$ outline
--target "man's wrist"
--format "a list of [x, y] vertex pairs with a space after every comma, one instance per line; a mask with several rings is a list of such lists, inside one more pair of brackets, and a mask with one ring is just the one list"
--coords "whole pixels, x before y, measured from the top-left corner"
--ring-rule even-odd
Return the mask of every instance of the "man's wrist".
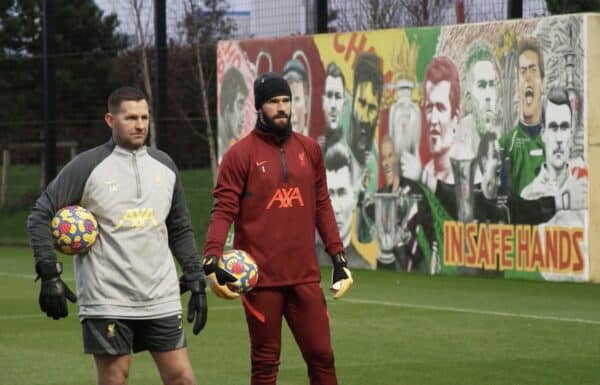
[[345, 252], [342, 251], [332, 256], [331, 256], [334, 267], [347, 267], [347, 258]]
[[214, 255], [205, 255], [203, 259], [203, 267], [202, 265], [205, 274], [208, 275], [216, 272], [217, 266], [218, 257]]
[[38, 261], [35, 266], [35, 270], [37, 274], [36, 281], [39, 277], [40, 279], [45, 280], [57, 277], [63, 272], [63, 266], [61, 262], [57, 261], [49, 261]]
[[185, 276], [192, 277], [202, 277], [204, 274], [203, 268], [199, 261], [200, 260], [196, 257], [189, 263], [183, 266], [182, 265], [182, 270]]

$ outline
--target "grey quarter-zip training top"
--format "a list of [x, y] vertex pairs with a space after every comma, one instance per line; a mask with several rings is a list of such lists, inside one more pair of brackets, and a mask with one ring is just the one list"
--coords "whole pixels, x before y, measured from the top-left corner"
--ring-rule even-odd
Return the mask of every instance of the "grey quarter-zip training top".
[[111, 141], [81, 153], [66, 165], [38, 199], [27, 221], [30, 239], [36, 261], [57, 261], [49, 223], [56, 212], [66, 206], [76, 204], [83, 206], [93, 214], [98, 222], [99, 234], [95, 243], [87, 253], [73, 256], [80, 318], [114, 318], [137, 319], [159, 318], [181, 313], [179, 286], [173, 254], [182, 267], [200, 263], [182, 185], [177, 168], [171, 158], [164, 152], [146, 146], [132, 152], [116, 145]]

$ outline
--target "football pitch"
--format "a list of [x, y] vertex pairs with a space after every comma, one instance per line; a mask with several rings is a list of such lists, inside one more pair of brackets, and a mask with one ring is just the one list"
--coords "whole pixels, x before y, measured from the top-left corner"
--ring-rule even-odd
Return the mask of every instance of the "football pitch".
[[[346, 385], [454, 384], [458, 385], [599, 384], [600, 350], [600, 285], [515, 281], [487, 278], [411, 275], [402, 273], [354, 271], [355, 285], [342, 301], [333, 301], [327, 292], [339, 384]], [[81, 334], [75, 305], [69, 305], [69, 318], [58, 321], [46, 318], [38, 309], [37, 298], [40, 282], [33, 282], [33, 259], [28, 248], [5, 248], [0, 249], [0, 384], [52, 385], [95, 384], [95, 371], [92, 358], [82, 353]], [[198, 384], [238, 385], [249, 383], [249, 345], [241, 302], [221, 300], [209, 293], [209, 320], [201, 335], [194, 336], [186, 322], [188, 347]], [[305, 365], [289, 332], [285, 329], [278, 385], [307, 385]], [[149, 354], [141, 353], [132, 356], [129, 385], [161, 384]], [[62, 256], [66, 269], [64, 279], [74, 288], [71, 260]], [[323, 281], [329, 280], [329, 269], [322, 270]]]

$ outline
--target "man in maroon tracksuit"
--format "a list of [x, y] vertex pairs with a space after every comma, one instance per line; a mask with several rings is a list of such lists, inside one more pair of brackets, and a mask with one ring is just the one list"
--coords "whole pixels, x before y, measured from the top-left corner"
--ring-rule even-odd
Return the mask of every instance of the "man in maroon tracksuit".
[[332, 288], [335, 299], [340, 298], [352, 284], [352, 276], [346, 265], [345, 255], [327, 190], [324, 163], [319, 145], [315, 140], [292, 131], [290, 121], [291, 114], [290, 89], [286, 81], [278, 74], [268, 73], [258, 77], [254, 83], [255, 105], [258, 115], [255, 129], [226, 152], [220, 165], [217, 183], [213, 192], [214, 204], [206, 238], [204, 268], [214, 293], [223, 298], [238, 297], [225, 285], [233, 278], [217, 267], [217, 261], [222, 252], [228, 229], [233, 221], [235, 230], [234, 247], [248, 252], [256, 260], [259, 270], [258, 286], [242, 297], [251, 341], [252, 385], [276, 384], [280, 356], [282, 317], [286, 319], [307, 365], [311, 385], [337, 385], [326, 303], [320, 284], [320, 273], [315, 250], [315, 227], [333, 261]]

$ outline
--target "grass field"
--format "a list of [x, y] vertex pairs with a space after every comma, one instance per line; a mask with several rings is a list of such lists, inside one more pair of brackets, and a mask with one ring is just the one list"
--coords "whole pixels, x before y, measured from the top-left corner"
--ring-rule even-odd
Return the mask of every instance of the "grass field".
[[[402, 385], [406, 384], [509, 385], [598, 385], [600, 361], [600, 285], [520, 281], [470, 277], [434, 277], [398, 273], [354, 271], [356, 284], [343, 300], [335, 301], [327, 294], [340, 385]], [[54, 385], [95, 384], [95, 373], [92, 358], [83, 354], [76, 305], [70, 305], [71, 316], [57, 322], [47, 318], [38, 310], [37, 299], [40, 282], [33, 282], [33, 260], [30, 249], [6, 245], [26, 245], [25, 219], [35, 196], [40, 173], [35, 167], [15, 167], [10, 202], [21, 202], [0, 211], [0, 247], [0, 384]], [[220, 300], [209, 293], [209, 320], [204, 332], [194, 337], [186, 323], [189, 350], [199, 384], [239, 385], [249, 383], [249, 350], [247, 333], [240, 302]], [[188, 170], [181, 173], [198, 245], [202, 246], [211, 200], [211, 179], [209, 170]], [[279, 381], [280, 385], [307, 384], [305, 367], [291, 335], [285, 329]], [[133, 356], [130, 385], [161, 384], [152, 361], [146, 352]], [[61, 257], [66, 269], [65, 280], [74, 287], [71, 260]], [[328, 281], [329, 270], [323, 269], [323, 278]]]
[[[398, 273], [355, 271], [356, 284], [343, 300], [334, 302], [327, 293], [339, 381], [343, 385], [455, 384], [460, 385], [599, 384], [600, 344], [600, 285], [514, 281], [486, 278], [436, 277]], [[38, 310], [37, 299], [39, 283], [34, 283], [32, 256], [27, 248], [0, 248], [0, 384], [52, 385], [93, 384], [95, 380], [92, 358], [83, 354], [76, 306], [70, 305], [70, 317], [60, 321], [49, 320]], [[240, 302], [220, 300], [209, 293], [209, 320], [204, 332], [194, 337], [187, 325], [189, 351], [199, 384], [241, 385], [249, 383], [249, 351], [247, 334]], [[289, 333], [286, 328], [278, 385], [307, 384], [304, 364]], [[139, 353], [132, 358], [130, 385], [161, 384], [148, 353]], [[74, 286], [70, 260], [62, 258], [66, 266], [65, 279]], [[323, 269], [323, 277], [327, 279], [329, 271]]]

